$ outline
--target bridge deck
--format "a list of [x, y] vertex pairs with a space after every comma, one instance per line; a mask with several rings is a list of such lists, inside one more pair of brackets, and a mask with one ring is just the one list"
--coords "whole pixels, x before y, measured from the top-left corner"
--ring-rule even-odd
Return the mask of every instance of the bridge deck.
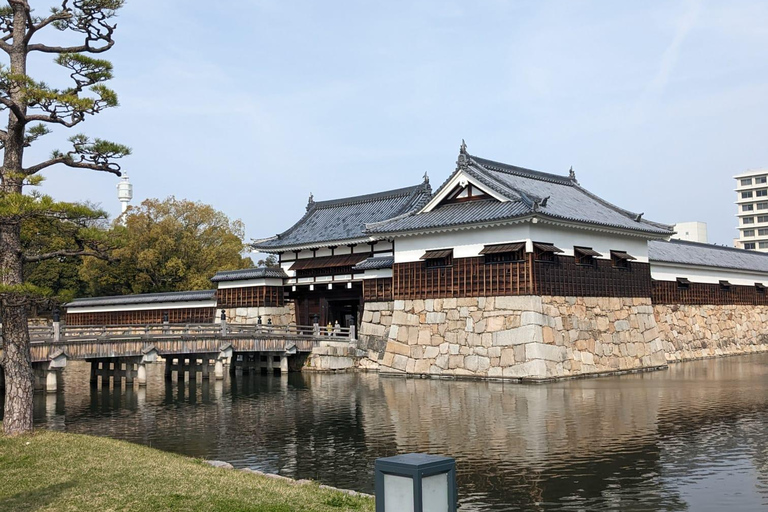
[[57, 337], [53, 327], [30, 327], [31, 356], [33, 362], [44, 362], [61, 353], [68, 359], [88, 359], [126, 357], [140, 357], [153, 348], [160, 356], [178, 354], [215, 354], [228, 347], [235, 352], [270, 352], [274, 353], [297, 352], [309, 353], [319, 341], [350, 341], [354, 339], [354, 330], [341, 328], [329, 331], [313, 326], [232, 325], [208, 324], [155, 324], [136, 326], [82, 326], [62, 327]]

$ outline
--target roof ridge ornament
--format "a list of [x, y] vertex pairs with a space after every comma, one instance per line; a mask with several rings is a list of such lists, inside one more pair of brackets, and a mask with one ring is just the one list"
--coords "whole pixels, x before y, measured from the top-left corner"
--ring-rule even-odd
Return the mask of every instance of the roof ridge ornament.
[[469, 165], [469, 155], [467, 151], [467, 146], [463, 138], [462, 143], [460, 147], [460, 152], [457, 161], [457, 169], [467, 169]]
[[576, 175], [573, 169], [573, 166], [571, 166], [569, 170], [569, 179], [574, 182], [578, 184], [578, 180], [576, 179]]
[[423, 183], [428, 185], [430, 183], [429, 180], [428, 172], [425, 172], [423, 176]]
[[314, 206], [315, 202], [313, 197], [313, 193], [312, 195], [311, 191], [308, 200], [308, 202], [306, 207], [306, 211], [308, 211]]
[[643, 213], [636, 214], [635, 218], [633, 219], [637, 222], [641, 222], [642, 218], [643, 214], [644, 216], [644, 211]]

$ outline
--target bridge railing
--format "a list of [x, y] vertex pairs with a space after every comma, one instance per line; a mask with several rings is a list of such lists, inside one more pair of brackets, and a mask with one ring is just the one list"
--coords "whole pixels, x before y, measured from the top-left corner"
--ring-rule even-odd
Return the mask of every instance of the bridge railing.
[[[355, 328], [309, 326], [292, 324], [283, 326], [258, 324], [163, 324], [123, 325], [105, 325], [61, 326], [58, 338], [63, 341], [91, 340], [95, 338], [100, 339], [116, 339], [139, 336], [146, 338], [186, 337], [235, 337], [239, 336], [256, 337], [292, 337], [309, 338], [317, 340], [355, 340]], [[54, 326], [29, 326], [30, 342], [37, 343], [51, 342], [54, 337]]]

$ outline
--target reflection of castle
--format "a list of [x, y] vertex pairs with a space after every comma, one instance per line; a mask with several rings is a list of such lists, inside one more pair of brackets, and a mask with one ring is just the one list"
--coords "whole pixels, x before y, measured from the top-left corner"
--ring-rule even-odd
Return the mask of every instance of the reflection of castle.
[[[759, 318], [768, 302], [764, 285], [768, 280], [768, 255], [684, 241], [669, 241], [673, 229], [618, 207], [581, 188], [573, 171], [564, 176], [535, 171], [472, 156], [462, 144], [456, 169], [434, 193], [427, 178], [417, 186], [336, 200], [315, 201], [311, 195], [305, 214], [286, 232], [254, 242], [253, 249], [278, 255], [281, 268], [221, 272], [212, 279], [218, 285], [216, 306], [232, 321], [356, 326], [369, 358], [382, 370], [418, 374], [511, 378], [546, 378], [664, 366], [667, 361], [767, 349], [760, 340], [768, 331]], [[74, 322], [82, 302], [70, 303], [69, 316]], [[161, 307], [145, 306], [159, 317]], [[172, 306], [180, 310], [191, 307], [188, 303]]]

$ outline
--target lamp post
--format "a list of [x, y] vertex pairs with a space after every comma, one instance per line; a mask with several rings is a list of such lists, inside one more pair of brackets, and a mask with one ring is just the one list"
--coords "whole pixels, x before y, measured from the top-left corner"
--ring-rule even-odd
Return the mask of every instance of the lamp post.
[[375, 461], [375, 482], [376, 512], [456, 512], [457, 496], [455, 460], [451, 458], [426, 454], [412, 453], [384, 458], [380, 458]]

